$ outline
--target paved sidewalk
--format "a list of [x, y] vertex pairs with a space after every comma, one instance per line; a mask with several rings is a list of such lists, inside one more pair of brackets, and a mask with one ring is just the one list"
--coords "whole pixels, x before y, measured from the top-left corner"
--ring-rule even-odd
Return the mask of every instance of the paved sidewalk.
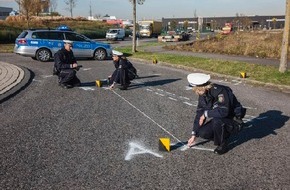
[[23, 87], [27, 85], [30, 79], [30, 73], [27, 69], [18, 67], [18, 66], [0, 61], [0, 103], [6, 99], [22, 89]]

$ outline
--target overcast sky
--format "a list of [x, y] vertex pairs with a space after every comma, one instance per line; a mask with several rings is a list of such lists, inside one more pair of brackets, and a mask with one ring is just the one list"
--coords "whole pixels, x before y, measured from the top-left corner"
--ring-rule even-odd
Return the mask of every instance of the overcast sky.
[[[161, 21], [162, 17], [167, 18], [193, 17], [195, 15], [203, 17], [213, 17], [236, 16], [237, 13], [245, 15], [285, 15], [286, 0], [145, 0], [144, 5], [137, 5], [137, 19], [157, 19]], [[89, 16], [90, 8], [91, 3], [92, 15], [100, 14], [102, 16], [107, 14], [122, 19], [132, 19], [132, 6], [129, 0], [76, 0], [76, 6], [73, 10], [73, 16], [81, 16], [85, 17]], [[65, 0], [57, 0], [57, 7], [56, 9], [61, 15], [68, 16], [71, 14], [66, 9], [67, 5], [65, 4]], [[18, 6], [14, 0], [0, 0], [0, 6], [5, 7], [11, 7], [18, 11]]]

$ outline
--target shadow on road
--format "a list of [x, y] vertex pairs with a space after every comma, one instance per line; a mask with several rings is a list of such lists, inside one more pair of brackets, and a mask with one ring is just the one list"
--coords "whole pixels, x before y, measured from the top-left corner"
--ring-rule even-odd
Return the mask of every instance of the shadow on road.
[[285, 124], [289, 119], [289, 117], [282, 114], [282, 112], [277, 110], [269, 110], [269, 111], [262, 113], [257, 117], [253, 119], [248, 121], [245, 123], [246, 125], [244, 129], [237, 135], [231, 137], [230, 140], [229, 148], [230, 150], [237, 146], [242, 144], [250, 140], [255, 139], [260, 139], [272, 134], [273, 135], [277, 135], [277, 134], [276, 130], [284, 126]]
[[167, 79], [152, 81], [150, 81], [138, 84], [133, 84], [128, 87], [131, 89], [133, 89], [142, 87], [147, 86], [145, 87], [149, 86], [147, 87], [152, 86], [150, 87], [156, 86], [160, 86], [170, 83], [180, 80], [182, 79], [179, 78], [177, 79]]
[[81, 87], [87, 87], [96, 86], [96, 82], [83, 82], [85, 83], [82, 82], [80, 86]]

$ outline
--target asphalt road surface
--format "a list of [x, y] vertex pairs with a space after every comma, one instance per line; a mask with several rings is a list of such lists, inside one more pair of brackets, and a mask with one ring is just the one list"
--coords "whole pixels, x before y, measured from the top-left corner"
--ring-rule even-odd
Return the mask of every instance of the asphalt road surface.
[[[101, 88], [95, 86], [95, 80], [107, 78], [114, 68], [111, 60], [105, 61], [79, 60], [79, 64], [84, 65], [77, 74], [82, 82], [82, 87], [70, 89], [63, 89], [57, 85], [57, 78], [51, 74], [53, 62], [43, 63], [27, 58], [12, 54], [0, 54], [0, 61], [11, 63], [21, 66], [25, 66], [33, 72], [34, 78], [30, 85], [13, 97], [1, 104], [0, 109], [0, 141], [1, 145], [0, 164], [0, 189], [76, 189], [94, 189], [98, 190], [107, 189], [290, 189], [289, 177], [290, 173], [290, 153], [289, 149], [290, 139], [289, 119], [290, 113], [290, 96], [275, 90], [245, 84], [239, 79], [213, 78], [213, 82], [230, 86], [244, 106], [248, 108], [245, 120], [247, 127], [236, 136], [231, 136], [230, 151], [223, 155], [216, 155], [211, 150], [216, 147], [210, 142], [202, 143], [195, 148], [189, 149], [184, 145], [190, 136], [192, 123], [198, 97], [187, 86], [186, 78], [188, 71], [139, 62], [133, 62], [138, 71], [139, 78], [133, 81], [129, 89], [125, 91], [117, 90], [108, 90], [105, 85]], [[173, 150], [169, 152], [159, 151], [158, 144], [159, 138], [170, 138]]]

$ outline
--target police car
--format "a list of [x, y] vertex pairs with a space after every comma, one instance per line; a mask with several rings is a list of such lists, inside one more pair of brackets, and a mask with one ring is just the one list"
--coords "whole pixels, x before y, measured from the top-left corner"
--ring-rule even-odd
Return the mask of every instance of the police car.
[[93, 41], [85, 36], [72, 31], [62, 26], [55, 30], [43, 29], [35, 29], [25, 30], [17, 37], [15, 42], [14, 53], [18, 54], [23, 56], [30, 57], [35, 60], [38, 60], [42, 62], [46, 62], [52, 59], [55, 53], [64, 46], [63, 40], [69, 40], [73, 41], [73, 51], [76, 58], [90, 58], [98, 60], [103, 60], [108, 58], [112, 56], [112, 49], [111, 45], [105, 43]]

